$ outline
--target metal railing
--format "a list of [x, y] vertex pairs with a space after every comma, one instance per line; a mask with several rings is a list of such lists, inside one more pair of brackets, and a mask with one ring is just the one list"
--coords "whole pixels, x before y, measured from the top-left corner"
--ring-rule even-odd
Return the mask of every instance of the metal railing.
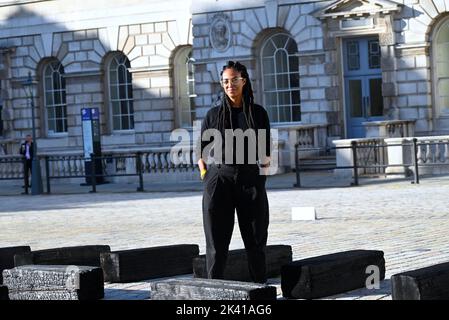
[[[439, 148], [441, 144], [444, 148], [448, 148], [448, 142], [419, 142], [417, 138], [413, 138], [410, 142], [394, 144], [375, 143], [374, 160], [373, 162], [368, 161], [362, 162], [359, 160], [364, 158], [359, 156], [367, 153], [363, 151], [374, 147], [372, 145], [359, 143], [356, 141], [352, 141], [350, 146], [342, 146], [331, 148], [334, 149], [351, 149], [353, 165], [347, 166], [341, 166], [329, 167], [328, 165], [324, 168], [317, 167], [313, 169], [317, 171], [327, 170], [336, 170], [349, 169], [353, 170], [353, 181], [350, 185], [359, 186], [360, 170], [363, 169], [365, 173], [373, 170], [380, 173], [385, 173], [385, 169], [389, 167], [413, 167], [413, 179], [412, 183], [416, 184], [420, 184], [420, 178], [419, 167], [449, 166], [447, 163], [429, 162], [425, 164], [422, 160], [422, 149], [427, 150], [432, 147]], [[400, 147], [406, 146], [411, 147], [411, 163], [405, 163], [391, 164], [387, 163], [387, 148], [392, 147]], [[305, 170], [301, 166], [299, 151], [301, 151], [297, 143], [295, 146], [295, 160], [296, 182], [293, 187], [300, 188], [301, 186], [301, 172]]]
[[[89, 174], [83, 165], [87, 159], [83, 156], [63, 156], [59, 157], [55, 156], [46, 156], [45, 159], [47, 194], [51, 194], [51, 185], [50, 180], [55, 179], [80, 178], [85, 178], [86, 182], [89, 181], [92, 188], [90, 192], [95, 193], [97, 192], [98, 178], [113, 177], [124, 177], [135, 176], [139, 177], [139, 186], [137, 189], [138, 192], [144, 192], [143, 172], [142, 155], [141, 151], [134, 154], [122, 155], [107, 155], [98, 157], [93, 154], [90, 156], [91, 169]], [[107, 173], [107, 162], [115, 160], [124, 161], [129, 159], [135, 161], [135, 172], [131, 173], [120, 170], [115, 173]], [[102, 172], [97, 174], [98, 164], [101, 164]]]

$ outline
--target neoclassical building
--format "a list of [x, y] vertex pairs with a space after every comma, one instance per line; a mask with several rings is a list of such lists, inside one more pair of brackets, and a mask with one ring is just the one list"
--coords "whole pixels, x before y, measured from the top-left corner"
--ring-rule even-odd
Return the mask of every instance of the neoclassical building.
[[192, 56], [192, 42], [190, 2], [182, 0], [159, 1], [119, 0], [84, 2], [69, 0], [44, 1], [12, 1], [8, 4], [0, 4], [0, 50], [1, 114], [0, 139], [14, 143], [31, 132], [31, 108], [22, 86], [30, 72], [35, 85], [36, 123], [39, 149], [40, 153], [61, 154], [69, 151], [78, 152], [82, 150], [81, 108], [100, 108], [102, 147], [107, 150], [125, 148], [160, 146], [169, 141], [170, 133], [174, 128], [190, 126], [195, 117], [194, 102], [194, 60]]
[[279, 146], [282, 166], [293, 166], [292, 150], [297, 142], [308, 150], [325, 150], [332, 145], [332, 140], [381, 136], [432, 136], [449, 134], [449, 0], [263, 0], [229, 1], [220, 0], [184, 1], [102, 0], [81, 5], [73, 0], [15, 1], [0, 5], [0, 57], [1, 103], [0, 140], [15, 141], [30, 132], [32, 115], [21, 85], [30, 71], [35, 82], [39, 144], [42, 152], [61, 153], [83, 149], [80, 112], [82, 107], [99, 107], [101, 114], [102, 147], [107, 150], [129, 148], [150, 148], [170, 145], [170, 132], [177, 128], [192, 128], [192, 122], [203, 118], [219, 91], [219, 73], [227, 60], [239, 60], [248, 66], [255, 91], [256, 101], [267, 108], [273, 127], [279, 130]]

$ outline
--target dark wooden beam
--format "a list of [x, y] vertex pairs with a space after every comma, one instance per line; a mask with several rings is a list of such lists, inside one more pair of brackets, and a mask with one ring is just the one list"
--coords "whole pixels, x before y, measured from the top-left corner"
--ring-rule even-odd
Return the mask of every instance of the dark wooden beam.
[[379, 273], [379, 280], [385, 279], [385, 263], [383, 251], [363, 250], [353, 250], [310, 258], [293, 262], [282, 267], [281, 281], [283, 296], [287, 298], [306, 299], [313, 299], [325, 297], [365, 287], [369, 276], [372, 274], [366, 269], [370, 266], [377, 266]]
[[101, 253], [101, 264], [104, 271], [104, 278], [106, 282], [132, 282], [144, 280], [192, 273], [192, 259], [199, 255], [199, 246], [192, 244], [184, 244], [180, 245], [176, 245], [156, 247]]
[[2, 271], [6, 269], [10, 269], [14, 267], [14, 257], [16, 254], [20, 254], [29, 253], [31, 250], [29, 246], [18, 246], [16, 247], [12, 247], [0, 248], [0, 284], [2, 284]]
[[87, 245], [85, 246], [80, 246], [56, 248], [34, 251], [27, 253], [15, 255], [15, 266], [30, 265], [68, 265], [91, 266], [101, 267], [100, 254], [106, 252], [110, 252], [110, 247], [107, 245]]
[[436, 265], [397, 274], [396, 274], [391, 277], [392, 292], [392, 300], [449, 300], [449, 262]]
[[[224, 277], [225, 280], [247, 281], [250, 282], [252, 281], [249, 273], [247, 256], [245, 249], [238, 249], [229, 251]], [[281, 273], [281, 267], [286, 264], [292, 262], [292, 250], [291, 246], [285, 245], [271, 245], [266, 247], [266, 263], [267, 277], [270, 278], [278, 277]], [[207, 278], [206, 263], [205, 255], [201, 255], [193, 260], [193, 270], [195, 278]]]

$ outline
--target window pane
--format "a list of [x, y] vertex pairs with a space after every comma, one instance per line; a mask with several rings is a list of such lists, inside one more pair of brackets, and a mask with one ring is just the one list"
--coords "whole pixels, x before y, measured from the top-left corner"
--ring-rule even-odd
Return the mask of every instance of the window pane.
[[48, 107], [47, 110], [47, 116], [49, 120], [52, 119], [56, 118], [55, 117], [55, 112], [54, 107]]
[[351, 108], [350, 116], [353, 117], [362, 117], [363, 113], [362, 108], [362, 92], [361, 81], [359, 80], [349, 80], [349, 90], [350, 110]]
[[63, 119], [56, 119], [56, 132], [60, 133], [65, 131], [64, 128], [64, 123]]
[[356, 70], [360, 69], [359, 45], [359, 41], [348, 41], [347, 44], [347, 57], [348, 63], [347, 63], [349, 71], [350, 70]]
[[368, 42], [369, 54], [369, 65], [370, 69], [375, 69], [380, 68], [380, 56], [381, 58], [380, 48], [378, 40], [372, 40]]
[[301, 110], [299, 105], [293, 105], [292, 107], [292, 111], [293, 117], [292, 121], [301, 121]]
[[281, 74], [276, 77], [277, 81], [277, 89], [289, 89], [289, 78], [288, 74]]
[[276, 54], [276, 72], [279, 73], [285, 73], [289, 71], [288, 68], [288, 61], [286, 52], [283, 50], [278, 50]]
[[116, 130], [120, 130], [122, 129], [121, 126], [120, 116], [113, 116], [113, 129]]
[[112, 104], [113, 115], [116, 116], [116, 115], [120, 115], [120, 102], [118, 101], [113, 101]]
[[382, 116], [383, 114], [383, 106], [382, 85], [382, 79], [380, 78], [378, 79], [371, 79], [369, 80], [370, 92], [370, 108], [371, 116]]
[[118, 89], [119, 91], [119, 99], [127, 99], [127, 85], [119, 85]]
[[118, 90], [118, 86], [114, 85], [111, 85], [110, 90], [111, 94], [111, 98], [112, 100], [116, 100], [119, 99]]
[[279, 104], [280, 105], [291, 105], [291, 95], [290, 91], [286, 91], [288, 92], [282, 92], [278, 94]]
[[300, 103], [300, 92], [297, 90], [293, 90], [292, 93], [292, 104], [295, 105], [299, 105]]
[[127, 115], [129, 114], [128, 109], [128, 103], [125, 101], [121, 101], [120, 106], [121, 104], [121, 114], [123, 115]]
[[279, 122], [279, 119], [277, 111], [277, 107], [273, 106], [269, 106], [266, 108], [270, 119], [273, 122]]
[[277, 48], [284, 48], [288, 39], [288, 36], [284, 34], [280, 34], [272, 37], [272, 40]]
[[265, 90], [271, 90], [276, 88], [275, 80], [275, 76], [265, 76], [264, 79], [264, 86]]
[[291, 73], [290, 76], [290, 88], [299, 88], [299, 74], [297, 73]]
[[275, 72], [274, 65], [274, 59], [271, 57], [267, 58], [263, 58], [263, 70], [264, 74], [272, 74]]
[[263, 57], [269, 57], [273, 56], [276, 48], [275, 48], [273, 44], [269, 39], [265, 44], [264, 48], [262, 53]]
[[290, 56], [289, 59], [289, 66], [290, 72], [299, 72], [299, 58], [295, 56]]
[[51, 92], [46, 92], [46, 101], [45, 101], [47, 106], [54, 105], [53, 93]]
[[282, 122], [290, 122], [291, 116], [291, 111], [290, 106], [283, 106], [279, 107], [279, 117], [280, 117], [279, 121]]
[[296, 54], [297, 52], [297, 46], [296, 42], [293, 38], [289, 38], [286, 48], [287, 52], [290, 54]]
[[59, 119], [63, 118], [63, 112], [61, 107], [55, 107], [55, 110], [56, 118]]

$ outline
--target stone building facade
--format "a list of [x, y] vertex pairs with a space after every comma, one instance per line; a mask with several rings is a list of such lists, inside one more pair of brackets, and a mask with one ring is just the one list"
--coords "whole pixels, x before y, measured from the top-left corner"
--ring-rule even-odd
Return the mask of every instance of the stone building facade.
[[105, 150], [159, 146], [166, 144], [173, 129], [189, 123], [194, 111], [189, 109], [193, 94], [189, 94], [186, 78], [193, 70], [190, 3], [186, 1], [108, 1], [80, 2], [67, 0], [51, 1], [22, 1], [0, 5], [0, 33], [2, 129], [0, 137], [9, 141], [16, 141], [32, 131], [30, 102], [22, 86], [31, 72], [35, 93], [37, 138], [40, 153], [59, 154], [69, 152], [80, 152], [83, 146], [81, 120], [81, 109], [86, 107], [99, 108], [101, 124], [102, 146]]
[[[239, 59], [250, 67], [257, 100], [268, 109], [274, 127], [280, 130], [280, 143], [285, 142], [284, 150], [292, 154], [293, 144], [299, 141], [307, 147], [326, 148], [332, 139], [359, 138], [370, 136], [444, 135], [449, 133], [449, 83], [448, 52], [449, 0], [345, 0], [335, 1], [306, 0], [300, 1], [277, 0], [231, 2], [221, 1], [200, 1], [193, 8], [193, 50], [198, 72], [196, 80], [199, 114], [204, 114], [218, 87], [220, 67], [229, 59]], [[217, 49], [213, 42], [214, 24], [224, 21], [229, 44]], [[296, 90], [300, 91], [300, 102], [297, 101]], [[290, 159], [293, 166], [293, 157], [286, 156]]]
[[[168, 145], [170, 133], [175, 128], [190, 127], [193, 119], [203, 119], [220, 89], [219, 82], [221, 67], [229, 60], [239, 60], [248, 66], [257, 102], [267, 108], [274, 128], [279, 129], [279, 146], [283, 165], [292, 166], [294, 145], [299, 142], [305, 150], [324, 150], [333, 144], [331, 140], [381, 135], [441, 135], [449, 133], [449, 0], [311, 0], [183, 1], [98, 1], [80, 7], [75, 1], [55, 0], [51, 1], [17, 1], [0, 7], [0, 64], [2, 123], [0, 136], [4, 139], [17, 139], [30, 132], [31, 114], [21, 85], [30, 71], [36, 83], [38, 114], [37, 124], [41, 150], [48, 152], [63, 152], [82, 149], [82, 139], [80, 111], [82, 107], [99, 107], [101, 114], [102, 143], [104, 149], [139, 148]], [[45, 76], [54, 81], [46, 87]], [[114, 96], [112, 88], [119, 88]]]

